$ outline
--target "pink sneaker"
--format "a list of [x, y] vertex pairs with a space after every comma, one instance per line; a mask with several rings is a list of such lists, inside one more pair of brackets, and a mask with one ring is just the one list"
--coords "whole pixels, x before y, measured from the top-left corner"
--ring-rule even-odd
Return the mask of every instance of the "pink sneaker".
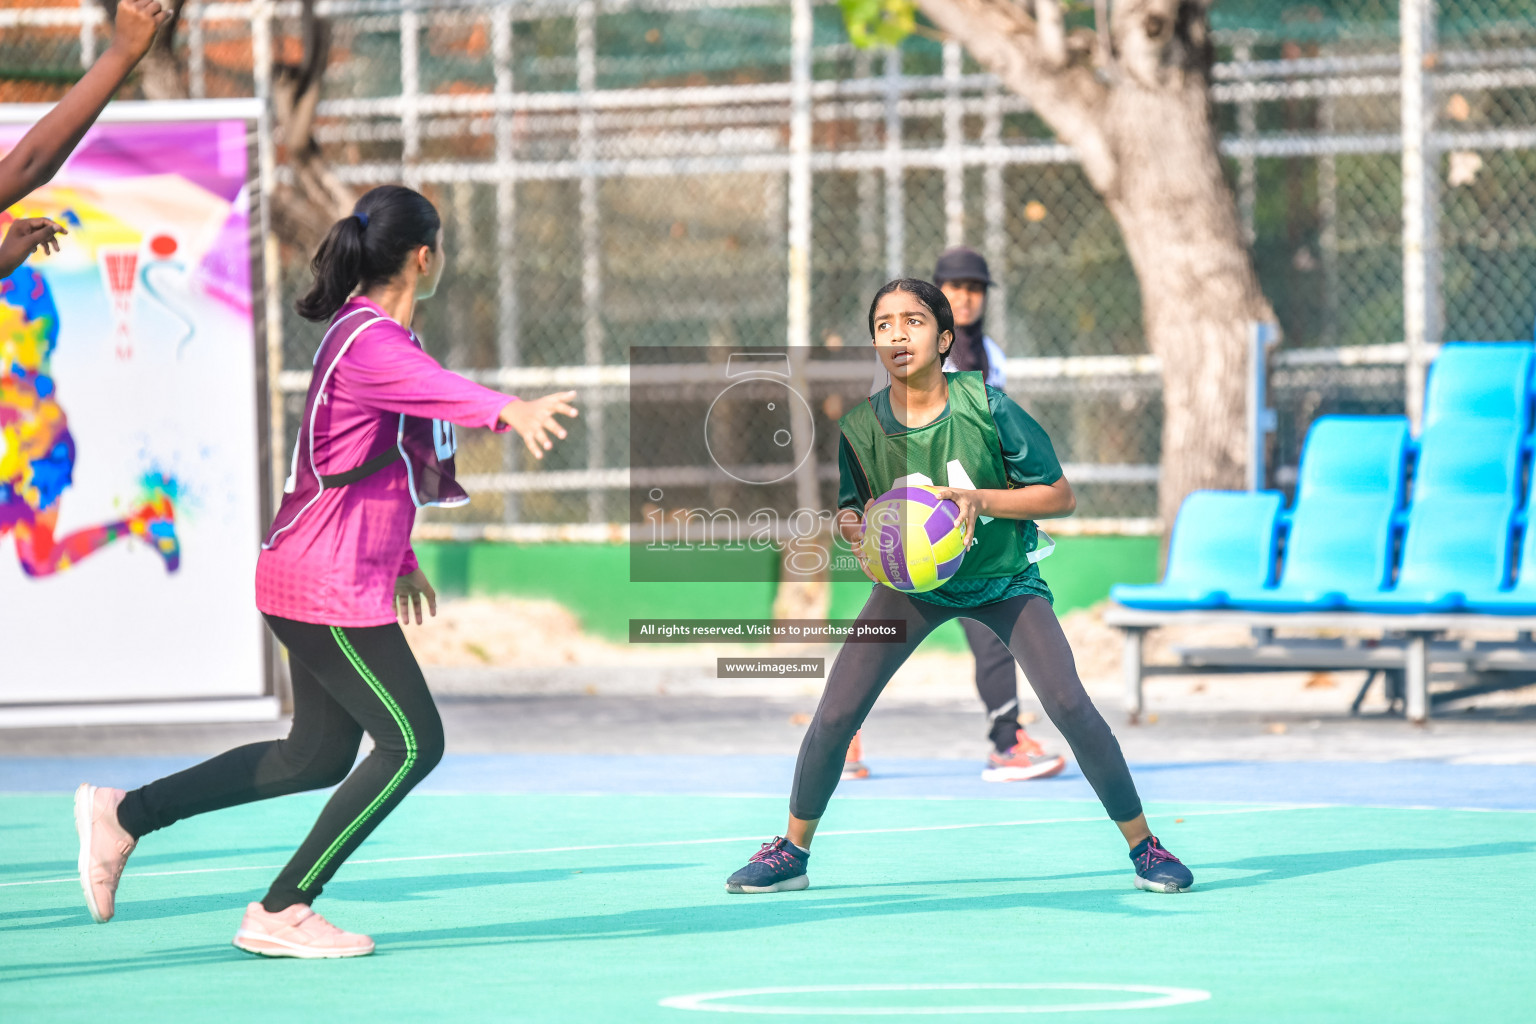
[[74, 809], [76, 829], [80, 840], [78, 871], [89, 911], [95, 923], [106, 923], [115, 914], [115, 892], [128, 857], [137, 843], [117, 822], [116, 809], [126, 795], [125, 791], [82, 784], [76, 791]]
[[368, 955], [374, 951], [374, 943], [368, 936], [346, 932], [331, 924], [305, 904], [295, 904], [277, 913], [267, 912], [259, 901], [249, 904], [233, 943], [236, 947], [254, 954], [271, 957], [316, 958], [341, 958]]
[[1016, 745], [1006, 752], [994, 752], [989, 755], [987, 767], [982, 771], [982, 780], [989, 782], [1010, 782], [1049, 777], [1060, 773], [1065, 765], [1064, 757], [1048, 753], [1021, 728], [1016, 735]]

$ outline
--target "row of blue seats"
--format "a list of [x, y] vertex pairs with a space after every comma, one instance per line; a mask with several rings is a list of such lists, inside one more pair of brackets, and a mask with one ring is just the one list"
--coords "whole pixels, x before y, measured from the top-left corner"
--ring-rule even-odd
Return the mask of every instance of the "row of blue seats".
[[1316, 420], [1306, 438], [1294, 507], [1283, 511], [1280, 493], [1199, 491], [1186, 498], [1175, 523], [1164, 582], [1154, 586], [1116, 586], [1110, 596], [1129, 607], [1160, 610], [1231, 608], [1265, 611], [1477, 612], [1499, 614], [1536, 614], [1536, 529], [1526, 525], [1526, 510], [1536, 506], [1536, 473], [1528, 486], [1523, 481], [1531, 434], [1533, 349], [1529, 343], [1447, 344], [1430, 371], [1422, 434], [1415, 446], [1403, 417], [1329, 416]]

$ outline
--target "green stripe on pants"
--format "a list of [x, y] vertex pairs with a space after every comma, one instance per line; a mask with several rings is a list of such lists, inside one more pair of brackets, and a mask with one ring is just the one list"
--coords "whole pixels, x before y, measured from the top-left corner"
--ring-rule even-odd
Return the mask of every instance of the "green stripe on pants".
[[406, 760], [382, 791], [332, 843], [299, 884], [300, 889], [308, 889], [347, 842], [385, 803], [411, 771], [417, 760], [417, 745], [413, 730], [397, 703], [363, 661], [346, 637], [341, 627], [331, 626], [330, 631], [348, 660], [390, 713], [402, 733], [406, 747]]

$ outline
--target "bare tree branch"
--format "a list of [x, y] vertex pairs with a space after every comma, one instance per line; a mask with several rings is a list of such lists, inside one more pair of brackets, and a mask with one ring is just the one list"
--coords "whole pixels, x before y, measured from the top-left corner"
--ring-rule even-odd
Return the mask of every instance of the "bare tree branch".
[[279, 63], [274, 66], [272, 96], [277, 134], [285, 150], [291, 180], [274, 188], [271, 205], [274, 231], [283, 242], [307, 251], [315, 248], [335, 220], [347, 214], [355, 199], [354, 193], [337, 179], [313, 134], [314, 121], [332, 45], [331, 23], [314, 12], [314, 0], [305, 0], [301, 21], [302, 55], [298, 65]]
[[1061, 69], [1067, 62], [1067, 50], [1064, 14], [1058, 0], [1034, 0], [1033, 6], [1040, 57], [1044, 66], [1051, 70]]
[[[1069, 39], [1042, 44], [1038, 23], [1015, 0], [920, 0], [923, 12], [946, 33], [960, 41], [976, 60], [999, 77], [1006, 87], [1026, 98], [1053, 127], [1061, 139], [1076, 148], [1085, 171], [1100, 194], [1110, 194], [1115, 186], [1116, 165], [1102, 131], [1102, 110], [1108, 98], [1107, 87], [1096, 78], [1090, 58]], [[1063, 63], [1053, 64], [1042, 52], [1042, 46], [1057, 46]], [[1041, 7], [1049, 6], [1058, 17], [1061, 11], [1057, 0], [1045, 0]]]
[[1163, 463], [1159, 486], [1159, 513], [1170, 525], [1185, 494], [1198, 487], [1241, 487], [1247, 456], [1242, 422], [1251, 324], [1275, 318], [1260, 290], [1222, 167], [1209, 90], [1212, 49], [1207, 20], [1208, 0], [1096, 0], [1097, 30], [1065, 33], [1061, 0], [917, 0], [928, 17], [963, 44], [974, 58], [1029, 103], [1079, 155], [1084, 171], [1117, 222], [1140, 285], [1147, 343], [1164, 365]]
[[1145, 89], [1159, 89], [1170, 85], [1170, 76], [1195, 73], [1208, 78], [1213, 55], [1207, 25], [1208, 0], [1123, 0], [1114, 7], [1111, 22], [1111, 36], [1126, 71]]

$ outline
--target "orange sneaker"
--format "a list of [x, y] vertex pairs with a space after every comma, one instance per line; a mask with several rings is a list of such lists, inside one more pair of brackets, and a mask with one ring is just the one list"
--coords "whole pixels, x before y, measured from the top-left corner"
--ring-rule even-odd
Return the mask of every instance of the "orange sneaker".
[[267, 912], [259, 901], [249, 904], [233, 942], [236, 947], [254, 954], [271, 957], [316, 958], [341, 958], [368, 955], [374, 951], [374, 943], [368, 936], [346, 932], [331, 924], [305, 904], [295, 904], [277, 913]]
[[844, 780], [869, 778], [870, 774], [869, 768], [862, 760], [862, 746], [860, 733], [856, 733], [847, 751], [841, 777]]
[[1047, 754], [1038, 742], [1034, 740], [1021, 728], [1017, 733], [1015, 746], [1004, 752], [995, 751], [989, 755], [987, 767], [982, 771], [982, 780], [990, 782], [1002, 782], [1021, 781], [1052, 776], [1062, 771], [1066, 760], [1060, 755]]
[[74, 807], [75, 823], [80, 842], [78, 862], [79, 876], [89, 912], [96, 923], [106, 923], [115, 914], [115, 892], [128, 857], [136, 846], [136, 841], [118, 823], [116, 810], [126, 794], [121, 790], [82, 784], [76, 789]]

